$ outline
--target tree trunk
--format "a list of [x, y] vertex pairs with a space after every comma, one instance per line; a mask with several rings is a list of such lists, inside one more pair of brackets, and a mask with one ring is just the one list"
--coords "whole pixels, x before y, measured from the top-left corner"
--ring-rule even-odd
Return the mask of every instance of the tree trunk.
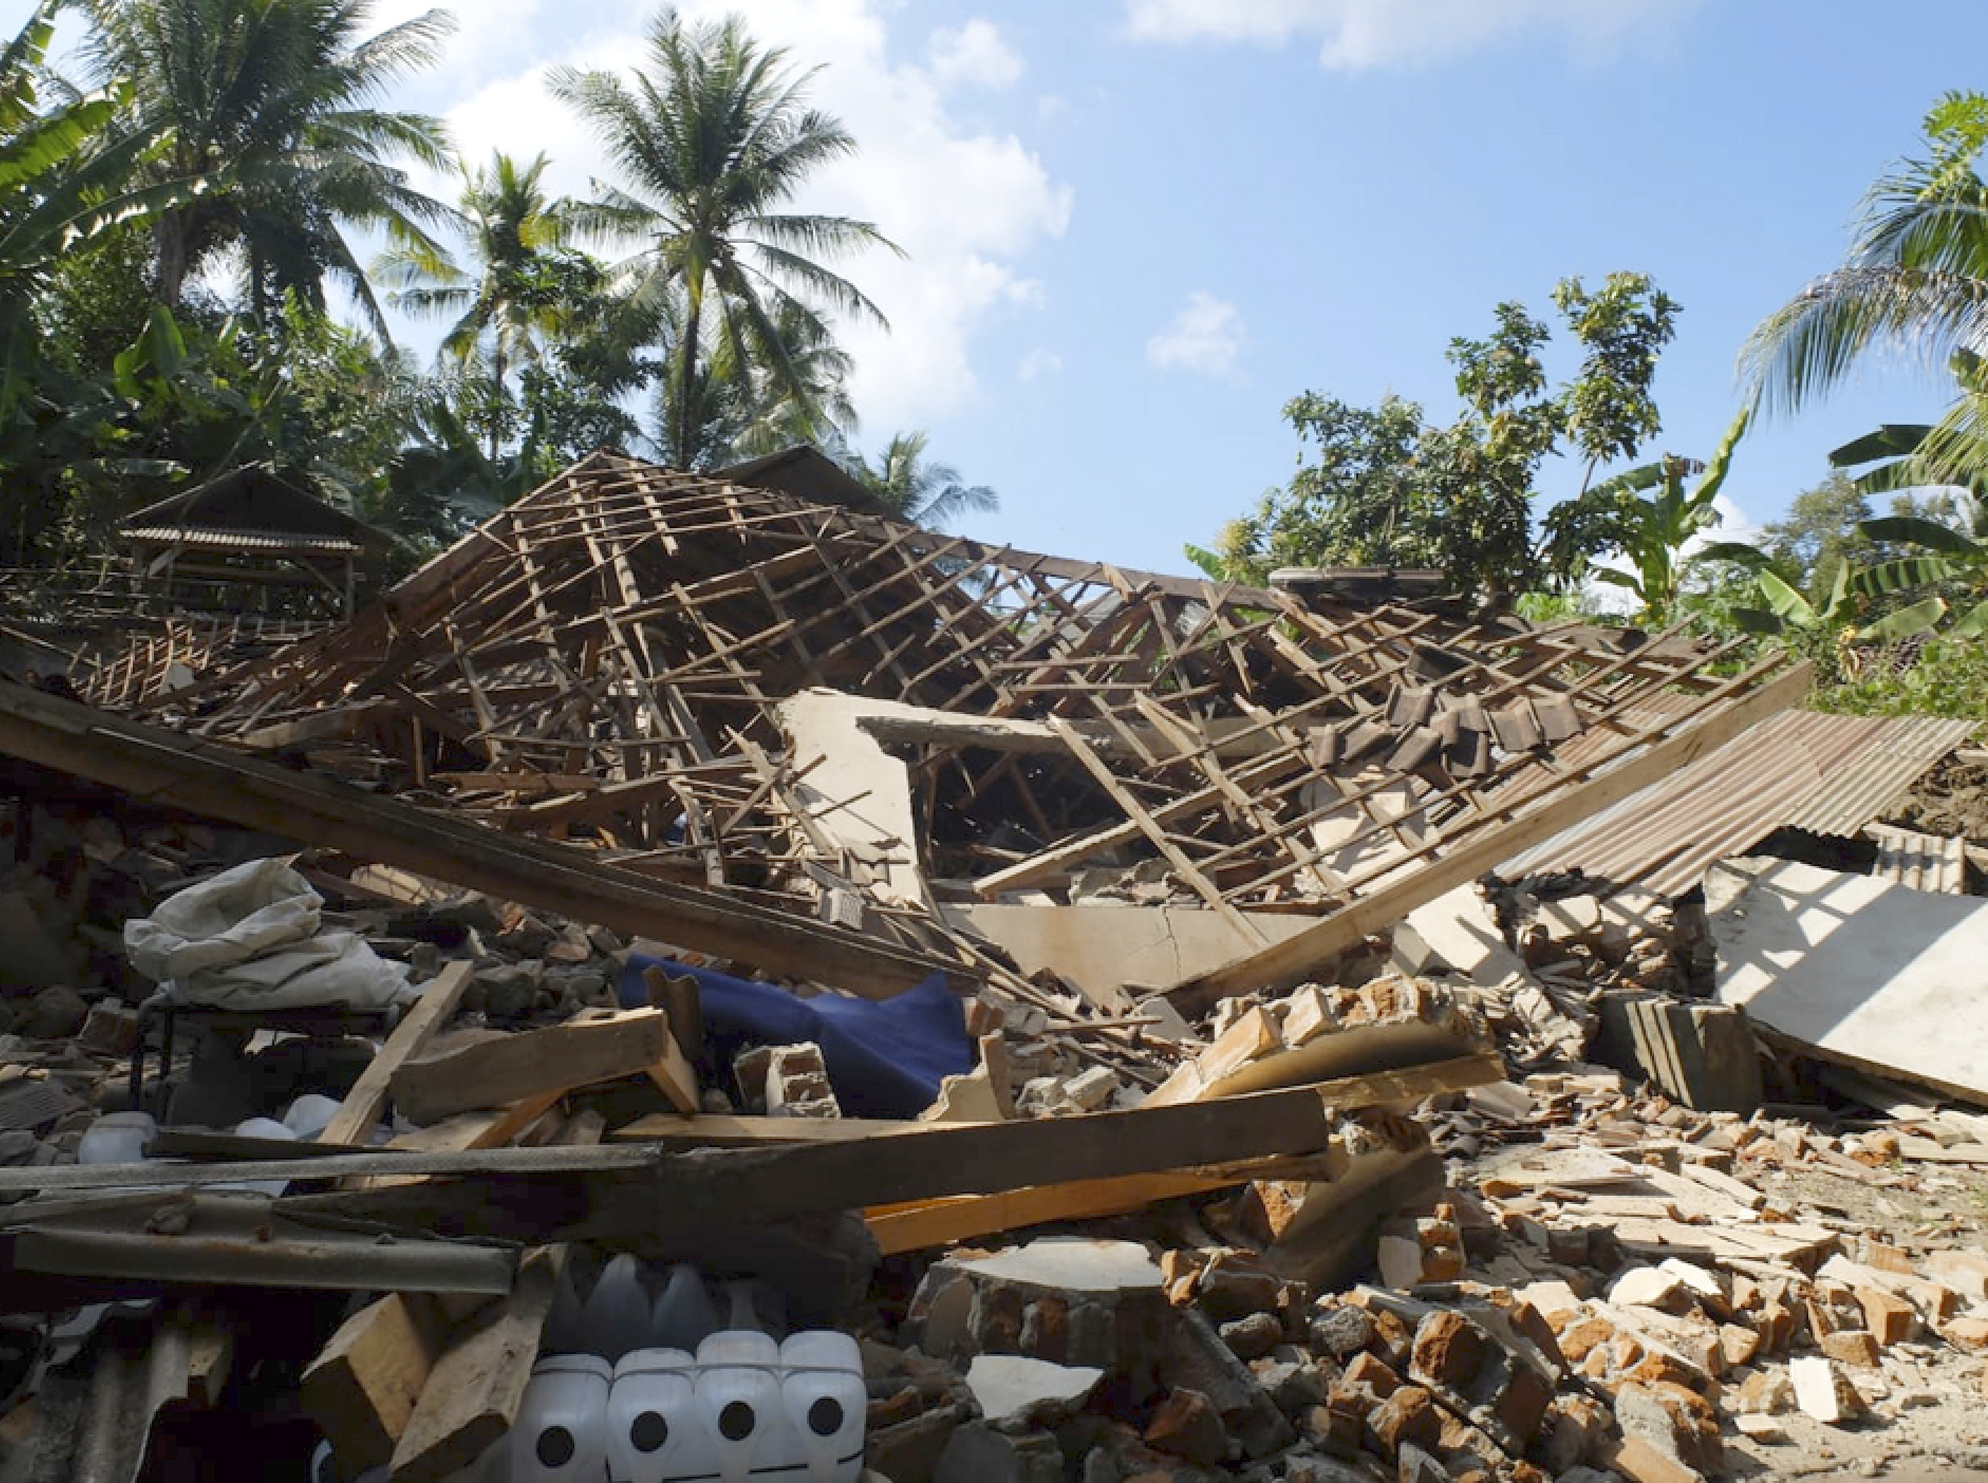
[[691, 281], [686, 284], [687, 312], [679, 358], [676, 418], [676, 458], [682, 469], [689, 470], [694, 461], [691, 455], [693, 428], [693, 413], [691, 398], [699, 340], [701, 313], [701, 282]]

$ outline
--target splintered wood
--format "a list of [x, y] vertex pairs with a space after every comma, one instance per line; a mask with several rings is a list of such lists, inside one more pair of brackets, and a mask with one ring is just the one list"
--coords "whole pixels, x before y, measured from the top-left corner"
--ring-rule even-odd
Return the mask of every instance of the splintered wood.
[[[1733, 653], [1662, 637], [1474, 619], [1460, 606], [1293, 596], [1018, 552], [602, 453], [569, 470], [424, 567], [356, 620], [170, 698], [198, 734], [306, 754], [314, 764], [523, 832], [595, 844], [624, 867], [696, 885], [768, 890], [818, 901], [823, 915], [914, 944], [942, 939], [915, 882], [944, 879], [989, 900], [1022, 889], [1063, 893], [1087, 866], [1154, 860], [1177, 894], [1220, 915], [1239, 934], [1237, 962], [1187, 989], [1204, 998], [1297, 979], [1425, 899], [1723, 741], [1798, 695], [1805, 672], [1783, 656], [1732, 672]], [[901, 716], [887, 738], [904, 764], [884, 780], [908, 800], [814, 785], [788, 749], [777, 707], [817, 687], [921, 711], [940, 725]], [[1308, 913], [1316, 927], [1271, 945], [1248, 919], [1261, 910]]]

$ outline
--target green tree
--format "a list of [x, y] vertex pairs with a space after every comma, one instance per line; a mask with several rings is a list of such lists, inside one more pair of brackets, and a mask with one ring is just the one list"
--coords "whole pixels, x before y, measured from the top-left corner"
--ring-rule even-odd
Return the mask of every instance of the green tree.
[[449, 158], [442, 126], [432, 118], [378, 106], [393, 84], [437, 61], [441, 40], [454, 26], [445, 12], [434, 10], [366, 38], [373, 0], [83, 0], [95, 23], [89, 62], [98, 80], [128, 82], [132, 123], [167, 143], [155, 167], [163, 178], [203, 177], [212, 183], [199, 198], [161, 214], [157, 224], [156, 292], [162, 304], [177, 306], [190, 279], [238, 251], [249, 313], [259, 322], [274, 323], [286, 293], [322, 310], [327, 276], [343, 283], [382, 336], [386, 331], [371, 286], [344, 233], [347, 227], [381, 228], [408, 241], [433, 245], [428, 229], [447, 218], [447, 209], [414, 189], [397, 161], [445, 167]]
[[999, 496], [989, 486], [967, 485], [955, 467], [927, 459], [928, 434], [920, 429], [894, 435], [874, 465], [858, 455], [849, 461], [850, 472], [903, 520], [932, 529], [941, 529], [968, 513], [991, 513], [999, 508]]
[[169, 141], [131, 124], [124, 112], [129, 90], [119, 85], [80, 95], [62, 91], [45, 104], [43, 66], [53, 34], [54, 0], [43, 0], [0, 54], [0, 564], [14, 564], [39, 554], [68, 513], [71, 471], [92, 459], [115, 402], [96, 375], [49, 343], [41, 312], [45, 295], [63, 272], [159, 212], [182, 206], [203, 184], [196, 178], [144, 176]]
[[1269, 491], [1251, 514], [1225, 526], [1212, 552], [1190, 546], [1188, 554], [1214, 576], [1259, 582], [1276, 566], [1334, 564], [1437, 568], [1461, 590], [1480, 590], [1501, 602], [1548, 580], [1571, 581], [1591, 558], [1631, 535], [1619, 499], [1566, 501], [1537, 537], [1533, 519], [1540, 471], [1549, 455], [1570, 450], [1583, 459], [1582, 495], [1601, 466], [1634, 455], [1659, 424], [1650, 388], [1659, 354], [1672, 335], [1678, 307], [1646, 275], [1618, 273], [1591, 292], [1576, 278], [1556, 285], [1554, 301], [1583, 356], [1574, 377], [1555, 388], [1540, 357], [1552, 331], [1515, 302], [1497, 306], [1494, 332], [1484, 339], [1456, 338], [1447, 351], [1465, 411], [1447, 427], [1428, 426], [1420, 404], [1392, 396], [1370, 410], [1310, 392], [1286, 404], [1285, 415], [1311, 453], [1286, 488]]
[[750, 38], [738, 16], [692, 25], [667, 8], [649, 25], [647, 70], [627, 82], [609, 73], [558, 67], [550, 76], [553, 92], [581, 113], [602, 140], [627, 187], [604, 187], [585, 217], [596, 230], [643, 244], [628, 266], [627, 300], [659, 330], [669, 328], [664, 445], [682, 467], [707, 467], [726, 450], [710, 447], [699, 423], [710, 420], [709, 366], [721, 346], [734, 367], [751, 367], [771, 380], [812, 426], [820, 420], [818, 400], [793, 357], [794, 344], [831, 342], [827, 311], [884, 323], [872, 300], [822, 261], [889, 243], [872, 224], [840, 216], [796, 213], [783, 209], [808, 178], [856, 147], [839, 121], [804, 103], [811, 72], [793, 73], [779, 48], [763, 48]]
[[[1582, 497], [1612, 503], [1609, 544], [1629, 562], [1628, 569], [1598, 568], [1592, 573], [1596, 579], [1631, 591], [1640, 602], [1639, 620], [1658, 627], [1671, 621], [1682, 596], [1693, 544], [1721, 521], [1715, 500], [1728, 473], [1733, 455], [1748, 426], [1750, 413], [1743, 409], [1728, 429], [1710, 460], [1703, 464], [1673, 455], [1616, 477]], [[1706, 559], [1730, 558], [1746, 547], [1712, 545], [1703, 553]], [[1687, 490], [1686, 480], [1695, 474], [1698, 481]]]
[[1780, 578], [1803, 594], [1811, 604], [1829, 605], [1827, 595], [1833, 590], [1839, 570], [1867, 558], [1869, 544], [1857, 527], [1872, 516], [1869, 500], [1859, 485], [1839, 469], [1819, 484], [1795, 496], [1783, 518], [1764, 526], [1761, 550]]

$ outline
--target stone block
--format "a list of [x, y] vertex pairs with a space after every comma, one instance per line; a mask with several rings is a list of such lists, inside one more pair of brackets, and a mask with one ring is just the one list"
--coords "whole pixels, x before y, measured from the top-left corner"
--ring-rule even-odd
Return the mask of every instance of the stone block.
[[1154, 1413], [1142, 1434], [1142, 1441], [1155, 1449], [1205, 1467], [1218, 1466], [1227, 1459], [1229, 1439], [1219, 1411], [1206, 1394], [1185, 1388], [1172, 1390]]
[[1750, 1113], [1758, 1108], [1764, 1094], [1757, 1049], [1745, 1011], [1737, 1006], [1679, 1001], [1661, 995], [1630, 1000], [1625, 1007], [1636, 1060], [1643, 1070], [1670, 1098], [1696, 1110]]
[[1839, 1363], [1858, 1368], [1878, 1368], [1880, 1348], [1874, 1336], [1866, 1330], [1850, 1329], [1823, 1335], [1818, 1346], [1823, 1354]]
[[1283, 1327], [1280, 1320], [1271, 1313], [1256, 1313], [1221, 1326], [1219, 1333], [1224, 1343], [1241, 1359], [1248, 1361], [1264, 1357], [1283, 1340]]
[[1062, 1451], [1055, 1438], [1047, 1433], [1009, 1434], [977, 1422], [960, 1426], [949, 1436], [932, 1475], [932, 1483], [1064, 1483], [1065, 1473]]
[[1419, 1386], [1407, 1385], [1395, 1391], [1366, 1417], [1368, 1435], [1382, 1456], [1391, 1458], [1405, 1441], [1426, 1448], [1438, 1445], [1443, 1429], [1443, 1416], [1430, 1391]]
[[83, 1047], [96, 1053], [112, 1057], [128, 1057], [137, 1045], [139, 1036], [139, 1017], [136, 1010], [111, 1001], [101, 1001], [91, 1006], [77, 1038]]
[[1309, 1340], [1312, 1347], [1342, 1362], [1366, 1348], [1375, 1338], [1374, 1326], [1367, 1311], [1354, 1305], [1335, 1305], [1318, 1308], [1312, 1319], [1309, 1328]]

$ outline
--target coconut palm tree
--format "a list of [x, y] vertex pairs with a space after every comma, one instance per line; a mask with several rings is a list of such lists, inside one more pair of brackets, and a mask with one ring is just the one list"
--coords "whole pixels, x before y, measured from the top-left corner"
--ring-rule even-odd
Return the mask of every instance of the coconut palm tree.
[[674, 323], [665, 390], [668, 433], [661, 441], [684, 467], [704, 467], [724, 454], [701, 436], [710, 398], [701, 391], [708, 364], [721, 353], [763, 374], [814, 424], [821, 410], [791, 347], [833, 340], [825, 313], [885, 323], [873, 301], [822, 261], [890, 243], [867, 221], [783, 209], [810, 176], [853, 151], [855, 142], [835, 118], [804, 103], [812, 71], [793, 72], [782, 49], [760, 47], [738, 17], [690, 24], [666, 8], [649, 25], [647, 69], [626, 82], [610, 73], [558, 67], [550, 76], [552, 91], [581, 114], [602, 140], [626, 187], [596, 184], [601, 198], [584, 213], [591, 227], [604, 235], [642, 244], [624, 265], [628, 300], [659, 328]]
[[239, 252], [251, 314], [267, 324], [287, 291], [314, 309], [323, 307], [325, 278], [341, 280], [382, 335], [386, 329], [369, 283], [344, 233], [351, 226], [380, 227], [408, 241], [433, 244], [428, 232], [448, 211], [415, 189], [397, 161], [446, 168], [449, 157], [442, 125], [433, 118], [378, 106], [392, 85], [435, 62], [453, 21], [435, 10], [366, 37], [373, 0], [82, 0], [95, 22], [88, 63], [98, 79], [128, 81], [135, 121], [170, 140], [155, 168], [168, 178], [209, 177], [214, 185], [201, 199], [164, 214], [157, 225], [157, 296], [167, 306], [178, 304], [188, 281], [231, 249]]
[[859, 456], [852, 460], [851, 472], [903, 520], [930, 528], [939, 529], [968, 513], [991, 513], [999, 508], [999, 495], [988, 486], [967, 486], [955, 467], [925, 460], [929, 434], [920, 430], [895, 434], [874, 467]]
[[1976, 168], [1983, 149], [1988, 146], [1988, 94], [1950, 92], [1927, 115], [1925, 157], [1905, 160], [1881, 177], [1867, 195], [1845, 263], [1815, 279], [1756, 329], [1741, 354], [1741, 369], [1757, 401], [1770, 409], [1798, 411], [1834, 387], [1875, 351], [1902, 351], [1928, 365], [1953, 372], [1960, 395], [1946, 418], [1917, 445], [1917, 470], [1929, 482], [1971, 483], [1988, 470], [1988, 390], [1979, 374], [1980, 355], [1988, 352], [1988, 191]]
[[[500, 151], [483, 167], [458, 166], [464, 184], [458, 205], [469, 265], [461, 266], [450, 255], [416, 240], [401, 241], [374, 263], [374, 275], [389, 288], [388, 303], [412, 315], [453, 319], [440, 344], [440, 355], [466, 369], [480, 363], [491, 410], [509, 405], [509, 378], [515, 370], [541, 365], [547, 350], [590, 312], [588, 297], [600, 289], [598, 266], [567, 248], [572, 232], [571, 203], [547, 196], [543, 180], [550, 163], [542, 153], [524, 165]], [[497, 457], [501, 417], [490, 417], [490, 457]]]

